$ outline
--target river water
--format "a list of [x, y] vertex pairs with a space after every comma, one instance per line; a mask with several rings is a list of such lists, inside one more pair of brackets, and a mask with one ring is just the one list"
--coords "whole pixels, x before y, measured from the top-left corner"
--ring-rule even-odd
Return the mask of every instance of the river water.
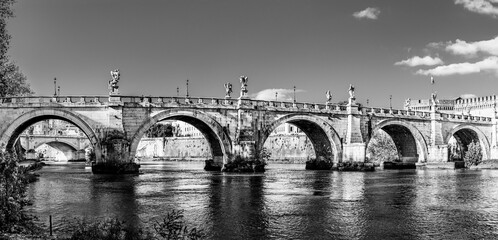
[[184, 210], [185, 219], [189, 226], [202, 228], [210, 239], [498, 239], [498, 170], [384, 170], [369, 172], [305, 171], [304, 165], [268, 164], [266, 173], [256, 174], [236, 174], [204, 171], [200, 163], [166, 163], [159, 165], [142, 165], [141, 174], [128, 176], [94, 175], [82, 165], [45, 166], [40, 172], [40, 179], [29, 187], [29, 197], [34, 201], [28, 210], [39, 218], [39, 222], [48, 223], [48, 216], [52, 214], [56, 233], [63, 227], [65, 222], [76, 217], [117, 217], [132, 225], [149, 225], [171, 210]]

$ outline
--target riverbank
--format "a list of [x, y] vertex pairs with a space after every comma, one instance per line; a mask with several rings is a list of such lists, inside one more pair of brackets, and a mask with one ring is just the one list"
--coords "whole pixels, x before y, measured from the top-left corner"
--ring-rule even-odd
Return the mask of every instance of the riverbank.
[[495, 160], [486, 160], [482, 161], [479, 165], [475, 166], [471, 166], [470, 169], [498, 169], [498, 160], [494, 159]]

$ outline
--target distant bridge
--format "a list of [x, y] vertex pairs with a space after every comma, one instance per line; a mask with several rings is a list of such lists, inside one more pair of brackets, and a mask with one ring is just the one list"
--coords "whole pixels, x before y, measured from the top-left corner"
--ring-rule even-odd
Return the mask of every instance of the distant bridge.
[[147, 97], [114, 95], [112, 96], [66, 96], [46, 97], [40, 96], [0, 98], [0, 145], [4, 148], [11, 148], [26, 128], [36, 122], [47, 119], [59, 119], [67, 121], [79, 127], [86, 135], [95, 150], [97, 163], [118, 157], [121, 161], [132, 161], [141, 138], [150, 127], [160, 121], [167, 120], [178, 120], [186, 122], [198, 128], [209, 142], [214, 161], [219, 165], [229, 162], [237, 155], [248, 157], [255, 157], [263, 147], [265, 141], [275, 128], [284, 123], [290, 123], [301, 129], [312, 142], [317, 158], [331, 159], [335, 164], [346, 161], [364, 162], [367, 145], [375, 131], [382, 129], [392, 137], [401, 159], [405, 162], [415, 162], [421, 165], [442, 164], [449, 164], [448, 143], [452, 135], [463, 148], [473, 141], [479, 142], [483, 150], [483, 159], [498, 158], [497, 137], [497, 122], [495, 117], [485, 117], [439, 113], [435, 104], [430, 111], [414, 111], [367, 107], [357, 105], [354, 98], [349, 98], [349, 104], [341, 105], [330, 103], [302, 103], [240, 99], [201, 98], [195, 97]]
[[92, 146], [89, 140], [86, 136], [68, 135], [54, 135], [46, 134], [48, 135], [30, 134], [22, 134], [19, 136], [19, 140], [22, 147], [27, 153], [26, 155], [27, 159], [35, 159], [39, 156], [36, 156], [35, 150], [42, 145], [46, 144], [60, 151], [65, 155], [67, 160], [80, 160], [85, 159], [85, 149]]

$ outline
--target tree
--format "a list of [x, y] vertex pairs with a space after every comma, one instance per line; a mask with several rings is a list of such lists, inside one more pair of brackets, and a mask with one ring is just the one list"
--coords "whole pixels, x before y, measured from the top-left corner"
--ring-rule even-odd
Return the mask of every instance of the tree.
[[398, 160], [399, 156], [398, 155], [397, 149], [393, 141], [389, 135], [385, 132], [381, 130], [373, 134], [372, 138], [368, 145], [367, 152], [367, 156], [373, 163], [380, 164], [381, 162]]
[[18, 162], [19, 160], [16, 155], [5, 152], [0, 152], [0, 232], [17, 232], [21, 231], [20, 227], [29, 217], [23, 212], [23, 208], [28, 202], [26, 198], [26, 187], [27, 183], [25, 177], [24, 170], [19, 166]]
[[154, 125], [150, 128], [149, 128], [145, 134], [148, 138], [167, 137], [172, 137], [173, 135], [173, 126], [170, 124], [163, 124], [159, 123]]
[[482, 162], [482, 154], [481, 147], [479, 143], [475, 141], [473, 141], [468, 145], [467, 149], [468, 149], [466, 153], [465, 152], [464, 161], [466, 166], [469, 167], [474, 165], [476, 166]]
[[16, 0], [0, 0], [0, 97], [22, 95], [29, 95], [33, 93], [29, 85], [26, 80], [26, 78], [19, 69], [13, 62], [9, 60], [7, 53], [9, 46], [10, 38], [11, 38], [7, 31], [6, 27], [7, 19], [13, 16], [12, 6]]

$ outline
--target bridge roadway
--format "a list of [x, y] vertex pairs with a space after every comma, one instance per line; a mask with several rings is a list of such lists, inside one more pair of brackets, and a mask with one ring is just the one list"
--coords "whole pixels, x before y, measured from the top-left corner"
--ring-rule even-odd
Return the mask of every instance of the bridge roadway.
[[388, 133], [393, 139], [401, 159], [405, 162], [415, 162], [421, 165], [451, 164], [448, 157], [448, 143], [452, 135], [463, 148], [473, 141], [479, 142], [483, 150], [483, 159], [498, 159], [496, 117], [485, 117], [440, 113], [435, 105], [430, 112], [364, 107], [356, 103], [354, 98], [350, 98], [347, 105], [266, 101], [246, 99], [230, 99], [187, 97], [146, 97], [113, 95], [115, 96], [66, 96], [48, 97], [40, 96], [0, 98], [0, 145], [4, 149], [11, 148], [25, 129], [35, 122], [47, 119], [59, 119], [67, 121], [77, 126], [86, 134], [95, 150], [97, 163], [112, 160], [133, 161], [139, 143], [146, 130], [159, 121], [168, 120], [178, 120], [186, 122], [198, 128], [209, 142], [214, 162], [219, 166], [230, 161], [237, 155], [245, 157], [255, 157], [263, 147], [265, 141], [274, 129], [284, 123], [290, 123], [301, 129], [311, 139], [317, 158], [333, 160], [334, 164], [347, 161], [366, 162], [366, 148], [373, 134], [381, 129]]

